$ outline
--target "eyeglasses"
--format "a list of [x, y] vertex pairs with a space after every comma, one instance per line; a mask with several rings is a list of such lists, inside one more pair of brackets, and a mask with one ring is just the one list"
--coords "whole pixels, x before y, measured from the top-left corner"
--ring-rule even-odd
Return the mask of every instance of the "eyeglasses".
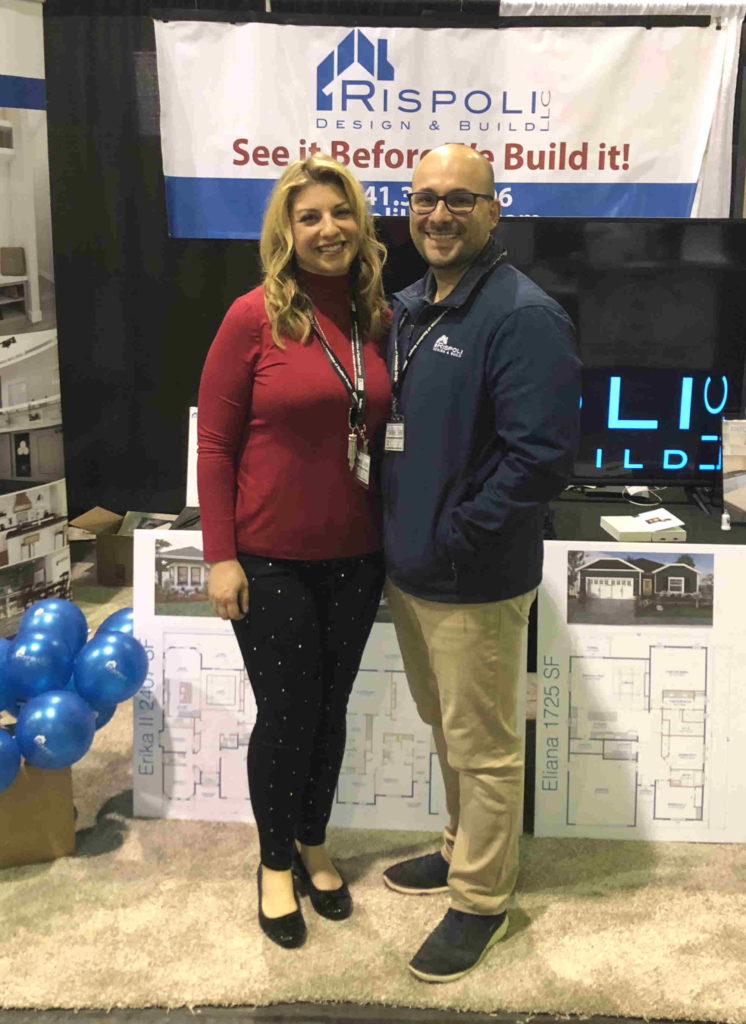
[[436, 209], [438, 203], [442, 200], [449, 211], [454, 214], [462, 214], [471, 213], [474, 209], [478, 198], [494, 200], [494, 194], [484, 194], [463, 190], [459, 190], [440, 195], [426, 191], [418, 191], [410, 193], [408, 197], [409, 206], [412, 212], [419, 214], [430, 214]]

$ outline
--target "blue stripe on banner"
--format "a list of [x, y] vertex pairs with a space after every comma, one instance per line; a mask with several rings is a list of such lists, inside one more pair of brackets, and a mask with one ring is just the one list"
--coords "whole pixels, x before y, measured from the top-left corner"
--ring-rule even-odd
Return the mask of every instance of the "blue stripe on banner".
[[[696, 183], [675, 184], [525, 183], [500, 181], [497, 189], [504, 194], [509, 189], [510, 203], [505, 202], [503, 213], [508, 216], [652, 218], [656, 217], [685, 218], [690, 216], [696, 188]], [[274, 181], [267, 179], [191, 178], [166, 177], [166, 190], [170, 233], [173, 237], [194, 238], [259, 238], [265, 205]], [[409, 181], [385, 182], [362, 182], [374, 214], [386, 216], [405, 215], [408, 211], [405, 191], [410, 185]]]
[[0, 74], [0, 107], [45, 110], [46, 105], [45, 79], [30, 78]]
[[497, 190], [511, 187], [514, 205], [503, 212], [514, 214], [561, 217], [606, 217], [649, 218], [656, 217], [685, 218], [690, 217], [697, 183], [670, 184], [609, 183], [553, 184], [517, 183], [510, 185], [500, 182]]
[[259, 238], [265, 205], [275, 181], [267, 179], [242, 179], [165, 177], [170, 236], [180, 238]]

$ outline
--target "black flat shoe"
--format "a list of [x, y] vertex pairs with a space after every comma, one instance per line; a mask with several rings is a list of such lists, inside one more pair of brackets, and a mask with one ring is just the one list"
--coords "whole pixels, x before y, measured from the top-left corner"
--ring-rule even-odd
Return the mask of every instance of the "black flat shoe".
[[351, 915], [353, 908], [353, 901], [347, 885], [344, 881], [339, 888], [329, 891], [317, 889], [314, 885], [300, 854], [296, 848], [293, 852], [292, 870], [297, 886], [297, 890], [300, 895], [307, 894], [316, 913], [330, 920], [344, 920]]
[[262, 869], [260, 864], [257, 875], [258, 899], [258, 918], [260, 926], [267, 937], [283, 948], [298, 948], [305, 942], [307, 935], [306, 925], [300, 908], [288, 914], [275, 918], [269, 918], [262, 912]]

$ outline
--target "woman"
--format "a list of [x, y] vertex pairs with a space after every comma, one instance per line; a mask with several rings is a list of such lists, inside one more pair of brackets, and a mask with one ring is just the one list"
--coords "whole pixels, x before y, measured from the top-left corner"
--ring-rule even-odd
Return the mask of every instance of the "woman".
[[259, 924], [272, 940], [285, 947], [300, 946], [307, 933], [295, 892], [308, 892], [316, 912], [338, 921], [353, 911], [349, 891], [323, 847], [344, 748], [347, 701], [378, 606], [383, 579], [379, 498], [368, 486], [368, 441], [382, 431], [391, 398], [381, 339], [388, 317], [381, 284], [382, 253], [359, 182], [335, 160], [318, 154], [290, 165], [272, 190], [259, 242], [265, 284], [236, 300], [227, 313], [207, 356], [200, 385], [198, 423], [198, 475], [205, 560], [211, 563], [207, 592], [216, 613], [232, 622], [257, 702], [257, 718], [248, 749], [249, 790], [260, 839]]

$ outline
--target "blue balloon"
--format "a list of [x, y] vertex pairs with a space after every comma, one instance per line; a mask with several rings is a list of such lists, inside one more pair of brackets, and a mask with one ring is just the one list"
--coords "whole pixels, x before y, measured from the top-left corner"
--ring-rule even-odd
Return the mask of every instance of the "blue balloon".
[[135, 694], [147, 676], [148, 660], [144, 648], [135, 638], [119, 632], [98, 633], [83, 647], [75, 658], [73, 670], [76, 690], [91, 707], [101, 709], [122, 702]]
[[8, 788], [14, 781], [19, 771], [21, 760], [20, 750], [14, 737], [7, 730], [0, 729], [0, 792]]
[[15, 702], [6, 678], [6, 663], [7, 655], [11, 645], [9, 640], [5, 638], [0, 638], [0, 711], [5, 710], [10, 710], [11, 705]]
[[42, 693], [53, 690], [64, 689], [69, 679], [73, 664], [73, 654], [65, 641], [49, 632], [24, 629], [12, 640], [4, 669], [4, 677], [13, 700], [27, 700]]
[[116, 703], [106, 708], [93, 709], [95, 720], [95, 729], [97, 731], [104, 727], [112, 718], [117, 708]]
[[49, 598], [34, 603], [26, 610], [19, 625], [19, 633], [28, 629], [49, 631], [66, 640], [74, 656], [86, 641], [88, 633], [87, 622], [83, 613], [76, 605], [69, 601], [57, 598]]
[[96, 630], [97, 633], [112, 632], [120, 632], [130, 635], [134, 635], [134, 626], [133, 621], [134, 615], [132, 607], [120, 609], [108, 616]]
[[68, 767], [80, 759], [90, 747], [95, 733], [95, 720], [93, 710], [76, 694], [65, 691], [52, 691], [33, 698], [20, 710], [15, 731], [16, 739], [20, 752], [27, 762], [39, 768], [54, 769]]

